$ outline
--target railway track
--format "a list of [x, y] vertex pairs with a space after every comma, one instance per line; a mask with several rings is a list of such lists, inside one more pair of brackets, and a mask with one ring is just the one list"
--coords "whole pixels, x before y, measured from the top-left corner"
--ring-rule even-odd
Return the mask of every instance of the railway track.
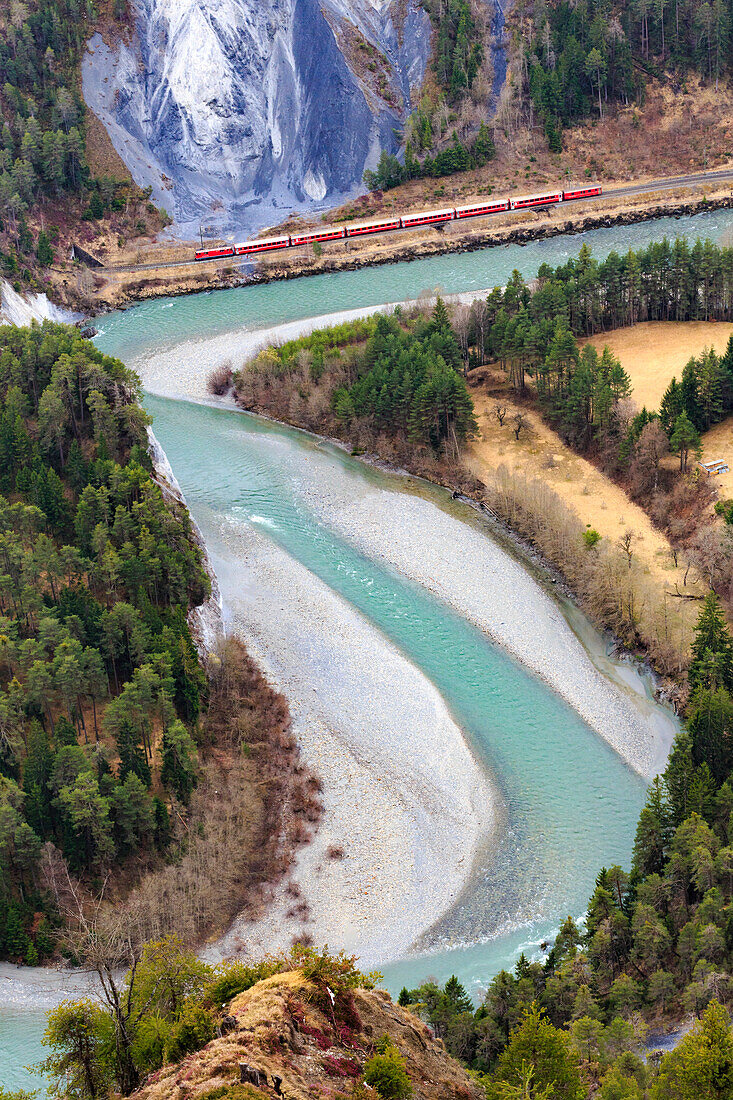
[[[699, 186], [730, 181], [733, 186], [733, 166], [709, 172], [684, 174], [606, 190], [598, 197], [594, 198], [593, 202], [604, 203], [620, 198], [688, 186]], [[194, 261], [193, 256], [189, 259], [133, 265], [110, 265], [102, 269], [114, 273], [133, 273], [166, 269], [189, 267], [196, 263], [197, 266], [220, 263], [225, 260], [227, 264], [238, 264], [242, 266], [252, 263], [254, 257], [245, 255], [239, 256], [216, 257]]]

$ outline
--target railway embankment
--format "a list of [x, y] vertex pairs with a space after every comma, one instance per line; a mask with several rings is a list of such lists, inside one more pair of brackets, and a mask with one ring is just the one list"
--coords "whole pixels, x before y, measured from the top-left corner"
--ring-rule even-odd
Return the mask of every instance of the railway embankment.
[[442, 226], [385, 235], [377, 239], [355, 239], [330, 242], [319, 249], [300, 248], [285, 256], [281, 253], [241, 261], [235, 257], [213, 264], [185, 263], [187, 252], [192, 258], [194, 246], [183, 242], [178, 250], [167, 248], [160, 261], [142, 256], [140, 264], [111, 266], [95, 273], [94, 287], [85, 303], [86, 309], [115, 309], [144, 300], [296, 278], [427, 258], [453, 252], [468, 252], [510, 244], [518, 244], [596, 229], [627, 225], [665, 217], [682, 216], [733, 207], [733, 184], [716, 182], [715, 188], [704, 194], [701, 185], [667, 193], [661, 191], [617, 197], [610, 206], [604, 199], [564, 206], [488, 216], [469, 226], [455, 221]]

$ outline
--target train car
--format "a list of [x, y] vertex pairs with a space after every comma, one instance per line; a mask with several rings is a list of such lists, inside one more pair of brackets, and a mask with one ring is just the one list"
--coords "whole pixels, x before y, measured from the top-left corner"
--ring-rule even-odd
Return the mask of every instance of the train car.
[[597, 184], [590, 185], [570, 190], [563, 190], [563, 201], [567, 201], [584, 198], [598, 196], [602, 195], [602, 186]]
[[553, 192], [515, 198], [510, 199], [511, 209], [521, 209], [537, 207], [563, 202], [563, 191]]
[[453, 220], [455, 216], [455, 208], [449, 208], [451, 209], [437, 210], [405, 215], [400, 218], [402, 228], [411, 228]]
[[265, 238], [244, 243], [236, 246], [236, 255], [246, 255], [266, 252], [286, 248], [290, 246], [290, 236], [281, 236], [272, 238]]
[[206, 249], [202, 249], [195, 252], [195, 258], [197, 261], [217, 258], [231, 256], [235, 254], [234, 246], [221, 247]]
[[344, 238], [346, 234], [344, 227], [331, 227], [322, 229], [296, 235], [290, 235], [291, 246], [296, 246], [319, 242], [327, 241]]
[[386, 221], [363, 223], [355, 225], [348, 225], [345, 230], [345, 236], [349, 238], [359, 236], [393, 230], [401, 228], [400, 219], [398, 217]]
[[509, 200], [494, 200], [492, 201], [486, 201], [455, 209], [455, 213], [456, 219], [459, 219], [496, 213], [510, 210]]

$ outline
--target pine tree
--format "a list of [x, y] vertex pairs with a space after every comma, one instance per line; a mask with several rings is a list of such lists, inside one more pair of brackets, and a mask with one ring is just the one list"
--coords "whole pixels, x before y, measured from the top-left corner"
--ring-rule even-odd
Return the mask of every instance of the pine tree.
[[703, 602], [697, 622], [691, 647], [691, 660], [688, 676], [691, 692], [699, 686], [713, 690], [717, 687], [723, 687], [733, 691], [733, 639], [727, 625], [720, 601], [714, 592], [709, 592]]
[[188, 731], [181, 721], [176, 720], [164, 731], [162, 748], [163, 762], [161, 774], [161, 781], [173, 791], [180, 802], [186, 804], [197, 782], [196, 768], [197, 764], [197, 756], [195, 746]]
[[690, 451], [696, 454], [700, 454], [701, 442], [699, 433], [686, 413], [684, 412], [676, 419], [670, 438], [670, 450], [680, 455], [680, 470], [684, 473], [687, 469]]
[[42, 229], [39, 234], [37, 243], [36, 254], [39, 264], [44, 267], [49, 267], [53, 262], [54, 256], [49, 237]]

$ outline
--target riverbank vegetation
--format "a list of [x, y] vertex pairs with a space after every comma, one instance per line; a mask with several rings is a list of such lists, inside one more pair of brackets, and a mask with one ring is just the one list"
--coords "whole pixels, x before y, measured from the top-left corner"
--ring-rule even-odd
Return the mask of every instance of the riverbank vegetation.
[[[349, 441], [357, 452], [374, 451], [387, 460], [409, 462], [412, 469], [436, 472], [441, 457], [457, 471], [462, 445], [477, 430], [472, 403], [461, 371], [462, 355], [444, 303], [440, 300], [431, 314], [396, 312], [319, 331], [277, 347], [268, 347], [232, 376], [237, 400], [244, 407], [283, 419], [283, 409], [290, 423]], [[210, 387], [221, 390], [220, 378], [211, 378]]]
[[[142, 937], [173, 930], [193, 939], [230, 918], [248, 892], [253, 902], [263, 878], [285, 871], [289, 846], [306, 838], [307, 825], [287, 826], [283, 814], [298, 787], [301, 813], [316, 821], [319, 803], [298, 763], [286, 702], [269, 688], [242, 649], [232, 642], [214, 664], [210, 683], [194, 647], [186, 616], [209, 596], [210, 584], [186, 509], [155, 478], [147, 446], [147, 417], [139, 404], [139, 380], [120, 361], [104, 356], [71, 327], [46, 324], [28, 329], [0, 328], [0, 921], [0, 957], [34, 964], [54, 953], [57, 934], [73, 907], [67, 898], [103, 896]], [[232, 795], [230, 803], [220, 800], [221, 786]]]
[[[570, 509], [537, 470], [478, 465], [473, 445], [467, 464], [464, 442], [476, 434], [475, 419], [452, 440], [449, 432], [421, 435], [404, 404], [400, 361], [403, 345], [390, 343], [399, 328], [407, 341], [431, 328], [442, 330], [442, 361], [452, 369], [455, 388], [467, 374], [470, 394], [489, 360], [500, 367], [512, 393], [513, 411], [505, 430], [507, 438], [529, 432], [528, 406], [535, 405], [571, 448], [590, 459], [646, 509], [653, 524], [670, 539], [669, 558], [676, 571], [679, 560], [695, 565], [693, 576], [705, 568], [711, 500], [708, 482], [691, 474], [690, 457], [696, 445], [695, 426], [676, 416], [665, 434], [658, 417], [632, 409], [629, 379], [611, 352], [579, 347], [576, 337], [640, 318], [728, 314], [731, 300], [727, 279], [728, 253], [708, 245], [663, 244], [623, 258], [613, 254], [599, 265], [585, 248], [578, 259], [555, 270], [545, 266], [531, 289], [516, 272], [505, 289], [452, 312], [453, 331], [441, 302], [439, 323], [418, 306], [391, 319], [385, 317], [346, 324], [263, 352], [235, 376], [236, 396], [245, 407], [265, 412], [305, 428], [347, 440], [357, 452], [365, 451], [471, 494], [516, 531], [531, 540], [564, 575], [588, 612], [632, 649], [643, 649], [661, 672], [678, 678], [686, 666], [692, 620], [686, 598], [698, 596], [683, 570], [669, 600], [640, 558], [637, 535], [631, 527], [616, 540], [591, 538], [580, 515]], [[676, 470], [664, 457], [674, 445], [686, 470]], [[222, 379], [211, 381], [221, 393]]]
[[[700, 1065], [689, 1081], [697, 1080], [702, 1096], [725, 1096], [733, 1083], [733, 1064], [729, 1015], [723, 1006], [733, 1002], [733, 880], [728, 870], [731, 853], [733, 796], [730, 779], [733, 763], [729, 734], [733, 704], [730, 665], [733, 641], [715, 594], [710, 593], [702, 606], [693, 643], [690, 673], [691, 698], [686, 725], [677, 736], [665, 773], [654, 781], [638, 824], [630, 873], [616, 867], [600, 871], [582, 930], [568, 917], [543, 961], [530, 962], [522, 955], [512, 973], [501, 971], [491, 982], [485, 1000], [476, 1012], [454, 977], [442, 989], [431, 981], [412, 991], [402, 990], [400, 1004], [411, 1004], [438, 1031], [453, 1054], [479, 1070], [511, 1064], [512, 1033], [538, 1007], [553, 1027], [560, 1028], [582, 1064], [587, 1085], [603, 1097], [692, 1097], [684, 1082], [693, 1047], [706, 1034], [726, 1087], [716, 1093], [715, 1075]], [[632, 1053], [646, 1034], [647, 1023], [678, 1019], [685, 1014], [703, 1018], [674, 1054], [664, 1057], [658, 1075]]]
[[[599, 265], [584, 247], [578, 258], [555, 270], [543, 265], [531, 290], [516, 275], [504, 291], [496, 290], [468, 316], [469, 344], [476, 344], [476, 362], [498, 360], [517, 396], [537, 403], [547, 421], [572, 448], [591, 459], [608, 476], [618, 481], [669, 539], [674, 553], [683, 556], [728, 601], [732, 563], [725, 526], [711, 523], [712, 490], [709, 480], [694, 469], [694, 457], [700, 453], [700, 433], [733, 411], [733, 345], [721, 358], [710, 350], [688, 361], [679, 383], [673, 378], [657, 411], [632, 406], [630, 381], [612, 352], [587, 344], [581, 350], [576, 338], [643, 320], [724, 320], [731, 316], [730, 251], [699, 240], [695, 245], [665, 241], [623, 258], [613, 253]], [[677, 463], [665, 457], [675, 453]]]

